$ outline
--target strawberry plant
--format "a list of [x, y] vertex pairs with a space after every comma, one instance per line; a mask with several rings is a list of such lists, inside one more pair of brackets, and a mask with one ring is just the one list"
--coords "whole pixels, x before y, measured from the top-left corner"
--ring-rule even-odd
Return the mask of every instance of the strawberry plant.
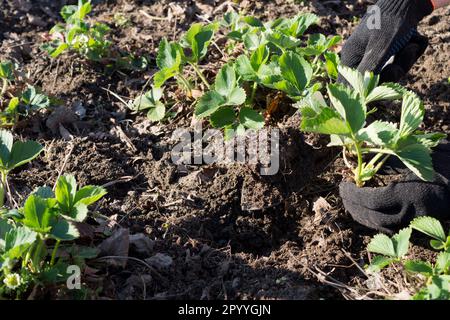
[[[3, 212], [0, 216], [0, 281], [0, 296], [6, 295], [11, 296], [14, 292], [18, 298], [32, 285], [57, 282], [63, 280], [68, 264], [67, 258], [60, 258], [57, 262], [57, 257], [61, 242], [68, 242], [76, 239], [80, 236], [74, 222], [81, 222], [86, 218], [88, 210], [87, 206], [94, 203], [107, 193], [103, 188], [95, 186], [86, 186], [77, 190], [77, 185], [74, 177], [69, 175], [58, 178], [55, 193], [48, 187], [41, 187], [31, 194], [25, 201], [23, 207]], [[78, 255], [78, 260], [97, 256], [95, 250], [83, 250], [74, 246], [64, 249], [72, 251]]]
[[5, 127], [13, 126], [19, 121], [20, 117], [26, 117], [33, 113], [43, 109], [49, 108], [51, 103], [50, 98], [43, 93], [39, 92], [37, 88], [29, 84], [26, 79], [21, 79], [13, 63], [9, 61], [0, 62], [0, 77], [3, 81], [3, 86], [0, 95], [0, 126]]
[[[340, 72], [350, 84], [352, 88], [339, 84], [331, 84], [326, 87], [332, 107], [328, 105], [318, 91], [302, 101], [299, 105], [303, 117], [301, 127], [305, 131], [330, 135], [331, 139], [329, 146], [338, 146], [342, 147], [345, 162], [354, 174], [354, 180], [358, 186], [362, 186], [376, 174], [390, 156], [396, 156], [413, 172], [422, 179], [428, 181], [433, 180], [434, 173], [430, 152], [446, 135], [438, 133], [424, 133], [418, 130], [424, 118], [424, 106], [418, 96], [394, 84], [384, 84], [379, 86], [379, 77], [368, 72], [363, 75], [357, 71], [344, 67], [339, 67]], [[382, 100], [396, 100], [403, 96], [402, 112], [399, 124], [377, 121], [367, 124], [367, 115], [375, 111], [368, 108], [368, 103]], [[357, 163], [355, 168], [347, 159], [347, 153], [357, 158]], [[370, 160], [365, 157], [370, 154], [374, 155]]]
[[33, 160], [42, 152], [43, 148], [40, 144], [34, 141], [24, 141], [26, 142], [19, 141], [13, 142], [13, 136], [9, 131], [1, 130], [0, 133], [0, 207], [4, 206], [5, 192], [8, 188], [8, 182], [7, 178], [10, 171]]
[[163, 88], [154, 87], [144, 94], [136, 98], [132, 103], [128, 103], [127, 105], [131, 110], [136, 111], [148, 110], [147, 113], [148, 118], [153, 121], [158, 121], [162, 120], [165, 116], [166, 112], [166, 108], [164, 104], [160, 101], [163, 95]]
[[[327, 76], [331, 79], [337, 78], [338, 56], [330, 50], [341, 40], [338, 36], [327, 38], [322, 35], [311, 35], [307, 42], [302, 39], [307, 29], [318, 22], [318, 17], [312, 14], [301, 14], [289, 19], [283, 18], [265, 23], [253, 16], [242, 16], [233, 11], [226, 13], [221, 21], [204, 25], [199, 23], [193, 24], [178, 42], [169, 42], [166, 38], [160, 42], [156, 62], [158, 70], [153, 77], [153, 89], [147, 93], [136, 98], [135, 104], [126, 104], [135, 111], [149, 109], [148, 115], [151, 120], [158, 121], [164, 118], [165, 110], [159, 101], [162, 97], [162, 91], [158, 90], [170, 79], [174, 78], [187, 90], [188, 96], [192, 97], [192, 84], [184, 75], [184, 67], [190, 65], [207, 90], [197, 101], [194, 114], [199, 118], [209, 118], [211, 125], [217, 128], [224, 128], [230, 138], [233, 132], [242, 133], [247, 129], [260, 129], [266, 124], [261, 112], [265, 106], [259, 106], [256, 100], [258, 89], [280, 91], [295, 101], [299, 101], [306, 96], [322, 88], [321, 81], [326, 80]], [[219, 71], [213, 84], [210, 84], [198, 65], [206, 56], [209, 45], [214, 41], [214, 36], [220, 26], [226, 32], [229, 41], [227, 45], [233, 55], [237, 52], [242, 51], [241, 55], [224, 65]]]
[[[450, 233], [446, 235], [442, 226], [439, 221], [431, 217], [425, 216], [415, 219], [411, 222], [410, 227], [402, 230], [391, 238], [383, 234], [376, 235], [371, 241], [367, 247], [368, 252], [380, 254], [374, 257], [368, 267], [368, 272], [377, 272], [393, 263], [400, 263], [406, 272], [406, 276], [411, 280], [410, 284], [418, 282], [410, 276], [414, 275], [420, 280], [416, 294], [412, 298], [415, 300], [446, 300], [450, 299]], [[413, 229], [433, 238], [430, 243], [433, 248], [440, 251], [434, 264], [427, 261], [405, 259], [409, 248], [409, 240]]]
[[108, 56], [111, 43], [106, 37], [110, 29], [107, 25], [100, 23], [89, 24], [86, 20], [87, 15], [92, 11], [91, 0], [79, 0], [77, 5], [68, 5], [63, 7], [61, 11], [61, 15], [65, 23], [55, 25], [50, 31], [51, 41], [42, 46], [42, 49], [48, 52], [51, 57], [56, 58], [67, 50], [71, 50], [75, 51], [91, 60], [98, 61]]
[[200, 61], [206, 56], [208, 48], [218, 27], [218, 23], [213, 23], [205, 25], [197, 23], [192, 25], [188, 31], [183, 36], [180, 42], [169, 43], [166, 38], [161, 41], [159, 47], [158, 54], [156, 59], [159, 70], [154, 76], [154, 83], [155, 87], [159, 88], [168, 80], [174, 77], [178, 79], [185, 87], [189, 92], [191, 89], [191, 85], [182, 74], [183, 68], [187, 64], [191, 66], [208, 89], [210, 85], [199, 67]]
[[0, 62], [0, 79], [2, 80], [2, 84], [0, 94], [0, 101], [2, 101], [3, 97], [5, 94], [7, 90], [9, 85], [14, 78], [14, 67], [11, 61], [4, 61], [4, 62]]

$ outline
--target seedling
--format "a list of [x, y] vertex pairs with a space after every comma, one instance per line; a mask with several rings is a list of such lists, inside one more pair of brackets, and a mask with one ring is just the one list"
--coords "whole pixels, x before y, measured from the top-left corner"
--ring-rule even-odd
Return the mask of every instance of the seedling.
[[[341, 40], [339, 36], [327, 38], [322, 35], [312, 35], [306, 43], [302, 38], [309, 27], [318, 22], [318, 16], [311, 14], [301, 14], [289, 19], [282, 18], [265, 23], [253, 16], [242, 16], [233, 11], [226, 13], [222, 21], [204, 25], [199, 23], [193, 24], [179, 42], [169, 42], [166, 38], [160, 42], [156, 63], [159, 70], [154, 75], [153, 89], [144, 95], [137, 97], [133, 105], [127, 105], [134, 110], [150, 109], [149, 118], [155, 121], [163, 119], [165, 110], [160, 102], [162, 91], [157, 90], [173, 77], [186, 88], [189, 96], [192, 96], [192, 84], [183, 76], [183, 70], [186, 65], [190, 65], [208, 90], [203, 95], [197, 102], [194, 115], [199, 118], [210, 117], [210, 122], [213, 127], [222, 128], [229, 132], [233, 130], [242, 134], [246, 128], [259, 129], [265, 125], [264, 118], [256, 106], [257, 90], [261, 87], [283, 92], [294, 101], [298, 101], [322, 88], [318, 80], [323, 78], [326, 73], [332, 78], [337, 78], [338, 55], [329, 50]], [[235, 60], [224, 65], [216, 76], [215, 83], [211, 86], [198, 65], [207, 55], [208, 46], [213, 42], [213, 37], [219, 26], [229, 29], [228, 38], [235, 43], [242, 43], [244, 52]], [[250, 86], [250, 92], [244, 91]]]
[[155, 87], [146, 93], [136, 98], [133, 103], [128, 104], [129, 108], [133, 110], [133, 111], [137, 111], [148, 110], [147, 115], [148, 118], [153, 121], [161, 121], [165, 117], [166, 111], [165, 105], [160, 101], [163, 95], [163, 89]]
[[13, 143], [13, 135], [8, 131], [0, 130], [0, 201], [0, 207], [4, 206], [5, 192], [8, 183], [7, 178], [10, 171], [33, 160], [42, 152], [43, 148], [40, 144], [34, 141], [17, 141]]
[[[425, 133], [418, 131], [424, 117], [424, 106], [420, 99], [413, 92], [408, 92], [397, 85], [387, 84], [379, 86], [379, 77], [367, 72], [364, 76], [354, 70], [344, 67], [340, 67], [340, 72], [354, 89], [338, 84], [330, 84], [327, 88], [332, 107], [329, 107], [319, 92], [312, 94], [299, 105], [303, 116], [301, 128], [305, 131], [330, 135], [331, 139], [329, 146], [338, 146], [343, 147], [344, 160], [349, 168], [353, 171], [356, 184], [361, 187], [377, 173], [390, 156], [396, 156], [413, 172], [420, 178], [426, 181], [431, 181], [434, 177], [434, 171], [430, 154], [432, 148], [436, 146], [446, 135], [438, 133]], [[367, 115], [374, 111], [368, 109], [368, 103], [381, 100], [395, 100], [403, 96], [402, 113], [399, 125], [390, 122], [376, 121], [366, 126]], [[356, 169], [350, 164], [346, 157], [347, 152], [358, 159]], [[365, 155], [375, 154], [369, 161], [365, 161]]]
[[192, 25], [185, 35], [184, 35], [179, 43], [171, 43], [165, 38], [160, 42], [157, 60], [157, 65], [159, 70], [154, 76], [154, 87], [161, 87], [168, 79], [175, 77], [182, 82], [190, 92], [191, 87], [188, 81], [182, 76], [183, 67], [187, 64], [191, 65], [199, 77], [208, 89], [209, 83], [198, 66], [199, 62], [206, 56], [208, 48], [218, 27], [217, 23], [202, 25], [200, 22]]
[[[103, 188], [95, 186], [86, 186], [77, 190], [77, 185], [74, 177], [69, 175], [58, 178], [55, 193], [48, 187], [41, 187], [28, 196], [22, 208], [7, 211], [0, 215], [0, 281], [0, 295], [16, 292], [17, 296], [30, 285], [46, 283], [55, 283], [59, 280], [63, 280], [67, 265], [67, 258], [61, 258], [57, 261], [58, 251], [62, 241], [67, 242], [72, 241], [79, 237], [79, 232], [74, 223], [83, 221], [87, 215], [87, 206], [94, 203], [107, 193]], [[92, 248], [73, 247], [64, 249], [71, 251], [77, 262], [83, 264], [84, 259], [97, 256], [96, 250]], [[54, 243], [53, 247], [49, 256], [48, 243]], [[19, 263], [21, 265], [20, 273], [14, 272]]]
[[0, 79], [2, 80], [2, 84], [0, 94], [0, 102], [7, 90], [10, 83], [14, 78], [14, 67], [11, 61], [5, 61], [4, 62], [0, 62]]
[[61, 176], [56, 185], [55, 193], [57, 204], [62, 215], [70, 219], [80, 222], [84, 221], [87, 216], [88, 210], [88, 206], [96, 202], [100, 199], [107, 193], [105, 189], [101, 187], [89, 185], [81, 188], [77, 191], [77, 184], [74, 176], [71, 175]]
[[[0, 126], [5, 127], [13, 126], [18, 122], [20, 117], [22, 116], [26, 117], [32, 113], [49, 107], [50, 105], [50, 99], [44, 94], [40, 92], [33, 86], [29, 85], [25, 85], [25, 81], [21, 79], [18, 75], [16, 77], [16, 71], [14, 65], [10, 61], [0, 62], [0, 78], [4, 82], [0, 96], [0, 105], [1, 109], [0, 114]], [[16, 97], [17, 88], [24, 90]], [[8, 91], [9, 103], [4, 97]], [[14, 90], [9, 90], [12, 84], [14, 84]], [[3, 107], [4, 104], [7, 107]]]
[[[384, 268], [394, 263], [400, 263], [404, 267], [407, 277], [409, 274], [425, 276], [425, 281], [422, 281], [422, 286], [413, 297], [414, 300], [446, 300], [450, 299], [450, 233], [446, 236], [442, 226], [439, 221], [431, 217], [424, 216], [415, 219], [411, 222], [410, 227], [402, 230], [391, 238], [383, 234], [376, 235], [371, 241], [367, 247], [367, 251], [379, 254], [372, 259], [371, 263], [368, 267], [368, 272], [378, 272]], [[405, 258], [408, 252], [409, 246], [409, 240], [413, 229], [427, 235], [433, 239], [430, 243], [433, 248], [441, 251], [438, 255], [435, 263], [433, 264], [427, 261], [413, 260], [409, 260]]]
[[91, 0], [79, 0], [77, 5], [68, 5], [63, 7], [61, 11], [61, 15], [66, 24], [56, 24], [49, 32], [53, 40], [42, 47], [51, 57], [56, 58], [64, 52], [68, 50], [73, 50], [93, 61], [98, 61], [108, 56], [108, 52], [111, 42], [106, 39], [106, 36], [109, 31], [109, 27], [101, 23], [90, 24], [85, 21], [86, 16], [92, 11]]

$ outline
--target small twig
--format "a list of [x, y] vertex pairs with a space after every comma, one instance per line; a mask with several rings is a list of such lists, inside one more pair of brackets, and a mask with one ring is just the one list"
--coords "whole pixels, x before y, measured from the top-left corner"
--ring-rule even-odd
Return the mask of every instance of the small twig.
[[134, 257], [122, 256], [105, 256], [97, 258], [96, 257], [95, 261], [99, 260], [116, 259], [122, 259], [129, 260], [141, 263], [142, 264], [146, 267], [155, 275], [161, 280], [162, 280], [166, 279], [160, 275], [154, 268], [144, 261], [140, 259]]
[[6, 176], [6, 185], [8, 197], [8, 201], [10, 202], [10, 205], [14, 205], [15, 208], [19, 208], [19, 205], [15, 200], [12, 194], [9, 183], [8, 184], [8, 179]]
[[125, 107], [129, 108], [129, 103], [127, 102], [121, 97], [119, 95], [108, 89], [103, 87], [100, 88], [112, 95], [125, 105]]
[[153, 16], [149, 14], [143, 10], [139, 10], [140, 13], [146, 17], [153, 20], [162, 21], [166, 21], [171, 19], [168, 17], [161, 17]]
[[53, 192], [56, 188], [57, 182], [61, 176], [63, 172], [64, 171], [70, 156], [71, 156], [72, 153], [74, 148], [74, 144], [71, 142], [70, 144], [69, 151], [66, 155], [62, 165], [58, 172], [58, 175], [53, 187]]
[[361, 272], [364, 276], [368, 278], [368, 276], [364, 269], [362, 269], [359, 265], [351, 256], [348, 252], [343, 249], [340, 250], [353, 262], [353, 263]]
[[56, 68], [56, 76], [55, 74], [54, 80], [52, 86], [51, 92], [55, 92], [54, 91], [59, 74], [60, 60], [58, 60]]
[[130, 181], [136, 178], [139, 174], [135, 176], [124, 176], [112, 181], [106, 183], [101, 186], [104, 188], [106, 188], [118, 183], [125, 183]]
[[134, 145], [131, 140], [125, 133], [121, 127], [122, 126], [118, 125], [114, 128], [118, 131], [119, 135], [119, 136], [134, 153], [135, 151], [136, 153], [137, 149]]

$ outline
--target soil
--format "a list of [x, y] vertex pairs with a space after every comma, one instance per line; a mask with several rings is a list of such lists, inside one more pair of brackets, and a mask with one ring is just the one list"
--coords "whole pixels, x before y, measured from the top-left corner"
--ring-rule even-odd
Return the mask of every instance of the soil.
[[[366, 279], [359, 269], [370, 261], [365, 247], [374, 232], [354, 222], [344, 209], [338, 194], [338, 186], [346, 169], [336, 150], [326, 148], [327, 140], [315, 135], [302, 135], [299, 131], [299, 116], [291, 111], [281, 115], [271, 123], [280, 129], [281, 170], [274, 176], [262, 176], [258, 167], [243, 164], [219, 165], [176, 165], [171, 161], [172, 133], [176, 128], [191, 126], [192, 100], [176, 105], [174, 118], [163, 124], [150, 123], [144, 116], [132, 114], [110, 92], [128, 99], [136, 96], [145, 89], [147, 81], [155, 71], [155, 50], [161, 37], [176, 38], [195, 21], [214, 18], [226, 10], [221, 1], [208, 0], [200, 1], [95, 1], [93, 17], [112, 26], [115, 49], [149, 57], [149, 69], [105, 74], [101, 67], [87, 63], [72, 54], [53, 61], [39, 49], [45, 34], [59, 19], [57, 12], [67, 1], [0, 0], [0, 59], [8, 58], [17, 61], [43, 91], [62, 101], [60, 109], [38, 115], [22, 124], [14, 133], [24, 139], [36, 139], [46, 147], [43, 156], [13, 173], [10, 180], [19, 201], [37, 186], [53, 185], [60, 171], [74, 174], [80, 184], [107, 185], [108, 193], [96, 209], [134, 234], [143, 233], [155, 244], [147, 254], [130, 251], [130, 256], [143, 260], [160, 253], [168, 263], [166, 267], [151, 271], [141, 263], [130, 259], [123, 268], [93, 261], [97, 282], [87, 281], [88, 286], [98, 291], [91, 298], [133, 299], [344, 299], [343, 291], [320, 280], [326, 275], [353, 288], [364, 288]], [[430, 47], [402, 83], [423, 97], [427, 112], [424, 129], [449, 133], [450, 102], [449, 25], [450, 7], [436, 11], [421, 23], [419, 30], [430, 38]], [[321, 19], [320, 26], [311, 31], [348, 36], [358, 23], [353, 17], [362, 15], [369, 1], [288, 1], [243, 0], [233, 6], [266, 19], [295, 15], [300, 11], [317, 13]], [[211, 79], [221, 62], [220, 52], [212, 48], [205, 71]], [[399, 119], [399, 107], [383, 105], [380, 112], [388, 119]], [[425, 240], [418, 239], [415, 246], [418, 257], [433, 254]], [[123, 27], [115, 27], [115, 14], [122, 14], [128, 21]], [[397, 275], [386, 270], [385, 278], [395, 279]], [[75, 114], [81, 109], [87, 113], [81, 118]], [[175, 98], [179, 93], [174, 89], [170, 94]], [[92, 239], [95, 245], [103, 239]]]

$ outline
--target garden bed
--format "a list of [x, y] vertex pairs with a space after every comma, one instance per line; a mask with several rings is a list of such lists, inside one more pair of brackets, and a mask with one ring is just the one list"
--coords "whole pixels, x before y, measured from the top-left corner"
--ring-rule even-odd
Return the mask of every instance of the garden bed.
[[[10, 175], [18, 200], [24, 199], [35, 187], [54, 184], [59, 172], [74, 174], [80, 184], [105, 185], [109, 193], [98, 203], [97, 211], [133, 234], [143, 234], [154, 243], [151, 251], [144, 253], [130, 250], [129, 255], [141, 260], [158, 254], [166, 263], [155, 264], [153, 271], [138, 261], [128, 260], [124, 267], [114, 266], [104, 260], [92, 261], [85, 283], [95, 291], [89, 293], [89, 298], [137, 299], [337, 299], [366, 295], [365, 276], [355, 264], [362, 266], [370, 261], [365, 247], [374, 232], [354, 222], [344, 209], [338, 194], [338, 186], [346, 167], [336, 150], [326, 148], [327, 141], [316, 135], [304, 135], [299, 131], [300, 117], [292, 108], [273, 119], [271, 126], [279, 127], [282, 159], [279, 173], [273, 177], [261, 176], [258, 169], [245, 164], [179, 166], [171, 161], [172, 133], [177, 127], [190, 127], [193, 107], [181, 98], [176, 107], [177, 115], [165, 123], [152, 123], [145, 116], [131, 114], [111, 92], [130, 99], [138, 96], [154, 70], [155, 52], [161, 38], [177, 39], [193, 22], [217, 18], [228, 8], [219, 1], [102, 1], [94, 7], [92, 17], [113, 27], [113, 43], [121, 49], [151, 58], [148, 70], [105, 74], [103, 70], [71, 54], [65, 54], [54, 60], [39, 49], [46, 33], [58, 20], [62, 1], [3, 1], [0, 8], [0, 59], [14, 59], [29, 73], [31, 81], [45, 92], [63, 101], [62, 111], [42, 114], [27, 121], [14, 131], [16, 136], [39, 141], [45, 148], [42, 156]], [[443, 8], [421, 22], [419, 30], [430, 38], [430, 46], [402, 84], [414, 91], [423, 99], [426, 107], [425, 129], [449, 134], [450, 106], [449, 24], [450, 8]], [[291, 1], [244, 1], [231, 4], [236, 8], [265, 19], [296, 15], [299, 11], [316, 13], [321, 18], [315, 31], [347, 37], [358, 22], [353, 17], [362, 15], [369, 1]], [[218, 49], [212, 48], [204, 68], [207, 77], [212, 80], [224, 59]], [[417, 239], [412, 253], [424, 258], [433, 254], [422, 239]], [[398, 119], [400, 111], [387, 104], [379, 111], [387, 120]], [[84, 240], [93, 246], [103, 242], [104, 235], [96, 233]], [[69, 110], [86, 110], [83, 118], [71, 117]], [[114, 27], [119, 14], [128, 20], [122, 27]], [[58, 297], [50, 288], [37, 297]], [[386, 280], [399, 276], [385, 272]]]

